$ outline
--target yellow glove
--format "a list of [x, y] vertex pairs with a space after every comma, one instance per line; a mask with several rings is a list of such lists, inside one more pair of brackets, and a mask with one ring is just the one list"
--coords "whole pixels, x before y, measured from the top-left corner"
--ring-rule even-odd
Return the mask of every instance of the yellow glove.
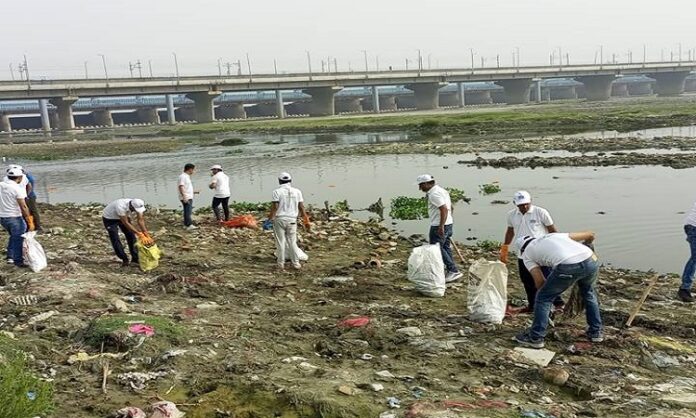
[[26, 217], [26, 219], [27, 227], [28, 231], [33, 231], [35, 230], [35, 226], [34, 219], [32, 215], [30, 215]]
[[499, 256], [499, 260], [507, 265], [508, 261], [509, 245], [503, 245], [501, 246]]
[[154, 244], [155, 243], [151, 236], [146, 232], [139, 232], [138, 234], [138, 238], [141, 242], [142, 244], [146, 246], [150, 246]]
[[309, 216], [305, 213], [303, 217], [303, 224], [304, 228], [308, 231], [310, 231], [311, 227]]

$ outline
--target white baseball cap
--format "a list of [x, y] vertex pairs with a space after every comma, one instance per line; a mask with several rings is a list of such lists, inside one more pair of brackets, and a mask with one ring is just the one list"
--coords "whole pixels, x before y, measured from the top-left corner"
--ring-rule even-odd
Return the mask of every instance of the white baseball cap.
[[416, 182], [418, 184], [426, 183], [434, 180], [433, 176], [429, 174], [422, 174], [417, 177]]
[[519, 249], [519, 253], [522, 254], [526, 248], [535, 238], [531, 236], [521, 236], [523, 237], [519, 237], [516, 241], [517, 248]]
[[286, 172], [283, 172], [279, 174], [278, 179], [282, 181], [292, 181], [292, 178], [290, 174]]
[[15, 168], [23, 171], [23, 167], [20, 165], [14, 164], [10, 164], [9, 166], [8, 164], [8, 169], [10, 169]]
[[516, 206], [527, 204], [531, 203], [531, 195], [526, 191], [522, 190], [514, 193], [513, 197], [513, 201]]
[[212, 166], [211, 165], [210, 170], [218, 169], [216, 170], [223, 170], [222, 166], [218, 164], [216, 164]]
[[145, 207], [144, 201], [141, 199], [131, 199], [130, 204], [136, 212], [141, 214], [145, 212], [146, 208]]
[[23, 176], [24, 173], [23, 172], [21, 168], [19, 168], [11, 167], [6, 170], [6, 175], [9, 177], [18, 177]]

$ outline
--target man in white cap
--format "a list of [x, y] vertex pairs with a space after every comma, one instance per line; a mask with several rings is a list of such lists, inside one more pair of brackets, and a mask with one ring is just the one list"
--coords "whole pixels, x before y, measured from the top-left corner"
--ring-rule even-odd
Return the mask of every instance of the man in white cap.
[[0, 225], [9, 233], [9, 239], [7, 247], [7, 261], [19, 267], [24, 267], [23, 250], [23, 239], [22, 235], [28, 230], [33, 232], [34, 228], [33, 219], [26, 204], [26, 188], [20, 185], [24, 176], [23, 171], [19, 168], [9, 168], [6, 172], [6, 179], [0, 183]]
[[[128, 266], [132, 262], [137, 264], [139, 260], [137, 251], [135, 248], [136, 236], [144, 245], [150, 245], [154, 242], [149, 234], [145, 225], [143, 213], [146, 209], [143, 199], [123, 198], [114, 201], [107, 205], [103, 212], [103, 223], [108, 233], [114, 251], [118, 258], [122, 260], [122, 267]], [[131, 257], [130, 261], [125, 252], [119, 236], [119, 229], [125, 235]], [[134, 212], [136, 216], [137, 228], [131, 223], [130, 216]]]
[[[597, 278], [598, 268], [597, 258], [590, 246], [596, 237], [592, 231], [568, 233], [552, 233], [539, 238], [525, 236], [518, 238], [517, 245], [525, 265], [531, 273], [538, 289], [532, 326], [514, 338], [521, 345], [534, 348], [543, 348], [546, 330], [553, 301], [566, 290], [577, 283], [586, 307], [586, 320], [588, 325], [586, 336], [591, 342], [600, 342], [604, 341], [603, 328], [595, 286]], [[547, 276], [542, 271], [542, 267], [552, 268]]]
[[[510, 244], [515, 242], [520, 237], [528, 236], [539, 238], [549, 233], [558, 232], [548, 211], [541, 207], [533, 205], [530, 193], [521, 189], [513, 194], [513, 202], [516, 208], [508, 212], [507, 219], [507, 228], [500, 252], [500, 261], [507, 264]], [[520, 278], [524, 286], [528, 301], [528, 305], [519, 311], [523, 313], [534, 312], [535, 298], [538, 291], [533, 278], [523, 262], [519, 249], [515, 246], [513, 250], [518, 256], [518, 268]], [[553, 302], [557, 308], [561, 308], [564, 303], [560, 296]], [[542, 267], [543, 273], [548, 275], [548, 268]]]
[[452, 213], [453, 209], [449, 192], [443, 188], [435, 184], [433, 176], [429, 174], [424, 174], [417, 177], [417, 183], [420, 190], [426, 193], [428, 204], [428, 210], [430, 223], [429, 236], [429, 244], [439, 244], [446, 271], [445, 282], [451, 282], [457, 280], [462, 277], [462, 273], [458, 269], [454, 261], [451, 248], [451, 239], [453, 232], [453, 220]]
[[179, 199], [182, 204], [184, 217], [183, 221], [185, 229], [190, 230], [197, 229], [192, 220], [193, 204], [193, 198], [196, 193], [193, 188], [191, 177], [195, 169], [195, 165], [191, 163], [186, 163], [182, 174], [180, 174], [177, 184]]
[[272, 203], [269, 215], [268, 220], [273, 223], [273, 228], [277, 251], [277, 266], [278, 270], [284, 270], [286, 255], [287, 255], [295, 269], [301, 269], [299, 255], [296, 250], [297, 246], [297, 222], [298, 216], [302, 217], [304, 226], [308, 231], [310, 227], [309, 219], [304, 207], [302, 192], [298, 189], [291, 186], [292, 178], [289, 173], [283, 172], [278, 176], [278, 180], [280, 187], [274, 190], [272, 194]]
[[[209, 186], [210, 189], [214, 190], [214, 195], [212, 203], [212, 208], [216, 218], [219, 221], [225, 221], [229, 220], [229, 200], [231, 195], [230, 190], [229, 177], [224, 173], [221, 165], [216, 164], [211, 167], [211, 173], [212, 177]], [[224, 216], [220, 212], [219, 205], [222, 205], [222, 209]]]

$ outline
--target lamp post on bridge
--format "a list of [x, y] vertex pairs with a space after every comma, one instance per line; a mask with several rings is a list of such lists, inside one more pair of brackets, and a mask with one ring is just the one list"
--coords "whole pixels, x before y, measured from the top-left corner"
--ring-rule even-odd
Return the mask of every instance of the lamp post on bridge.
[[475, 54], [473, 48], [470, 48], [471, 66], [472, 72], [473, 72], [475, 64], [474, 60], [474, 56]]
[[367, 50], [360, 50], [362, 51], [364, 56], [365, 70], [366, 74], [369, 71], [368, 60]]
[[104, 54], [98, 54], [101, 58], [102, 60], [105, 78], [107, 86], [108, 86], [109, 80], [108, 72], [107, 67], [106, 58]]
[[310, 80], [312, 76], [311, 58], [310, 51], [308, 50], [306, 50], [307, 61], [308, 65], [308, 69]]
[[88, 66], [88, 61], [84, 61], [84, 69], [85, 79], [89, 79]]
[[174, 60], [175, 68], [175, 72], [177, 80], [178, 81], [180, 77], [179, 71], [178, 58], [176, 52], [172, 52], [172, 53]]

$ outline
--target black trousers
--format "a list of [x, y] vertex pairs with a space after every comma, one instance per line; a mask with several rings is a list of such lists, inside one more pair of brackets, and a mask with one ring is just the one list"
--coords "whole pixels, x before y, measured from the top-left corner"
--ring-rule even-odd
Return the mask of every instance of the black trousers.
[[[518, 258], [518, 269], [520, 278], [524, 286], [528, 301], [528, 306], [531, 311], [534, 308], [537, 291], [534, 280], [531, 274], [524, 264], [523, 260]], [[560, 295], [553, 301], [555, 307], [561, 306], [565, 303]], [[541, 267], [543, 274], [547, 278], [551, 270], [547, 267]]]
[[125, 235], [127, 243], [131, 256], [132, 262], [138, 262], [138, 256], [137, 251], [135, 248], [136, 237], [134, 233], [125, 227], [120, 220], [115, 220], [103, 218], [103, 224], [108, 233], [112, 246], [117, 257], [124, 261], [128, 261], [128, 257], [121, 242], [119, 235], [119, 228], [124, 235]]
[[[222, 220], [226, 221], [229, 220], [229, 201], [230, 197], [220, 198], [214, 197], [212, 203], [212, 208], [217, 220], [219, 221]], [[218, 206], [222, 205], [222, 209], [224, 213], [224, 219], [223, 219]]]

